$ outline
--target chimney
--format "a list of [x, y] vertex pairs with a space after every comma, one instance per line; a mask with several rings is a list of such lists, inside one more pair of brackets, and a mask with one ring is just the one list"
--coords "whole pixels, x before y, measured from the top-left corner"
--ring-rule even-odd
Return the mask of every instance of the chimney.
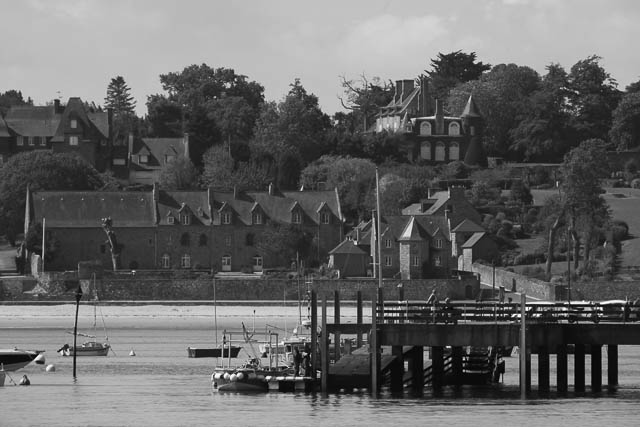
[[394, 104], [396, 104], [400, 102], [402, 95], [402, 80], [398, 80], [395, 84]]
[[133, 154], [133, 152], [134, 138], [133, 133], [129, 133], [128, 138], [128, 155], [130, 162]]
[[413, 90], [414, 88], [414, 81], [412, 80], [403, 80], [403, 88], [401, 98], [401, 102], [405, 100]]
[[238, 190], [236, 185], [234, 185], [233, 188], [233, 195], [235, 201], [238, 197]]
[[360, 234], [361, 232], [360, 227], [356, 227], [356, 237], [355, 235], [356, 244], [358, 244], [360, 240]]
[[426, 76], [421, 79], [420, 109], [420, 115], [424, 117], [433, 115], [432, 103], [430, 94], [429, 93], [429, 82]]
[[444, 114], [443, 110], [442, 103], [439, 99], [436, 99], [436, 109], [435, 113], [436, 125], [436, 130], [435, 134], [438, 135], [443, 135], [444, 133]]
[[274, 194], [274, 188], [273, 183], [270, 183], [268, 187], [268, 194], [271, 196], [275, 195]]
[[184, 156], [187, 160], [188, 159], [190, 158], [189, 149], [189, 133], [187, 133], [185, 132], [183, 138], [184, 152]]

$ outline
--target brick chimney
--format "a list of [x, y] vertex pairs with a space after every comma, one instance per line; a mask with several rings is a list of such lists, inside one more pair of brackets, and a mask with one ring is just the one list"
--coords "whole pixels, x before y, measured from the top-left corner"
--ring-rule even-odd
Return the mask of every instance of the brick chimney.
[[436, 107], [435, 116], [436, 126], [436, 130], [435, 134], [438, 135], [443, 135], [444, 133], [444, 112], [441, 100], [437, 99], [436, 100]]

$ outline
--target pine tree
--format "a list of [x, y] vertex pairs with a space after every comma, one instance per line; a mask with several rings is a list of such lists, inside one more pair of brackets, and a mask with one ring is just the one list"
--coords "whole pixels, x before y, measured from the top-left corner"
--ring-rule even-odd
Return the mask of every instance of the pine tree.
[[111, 79], [107, 89], [107, 95], [105, 98], [105, 107], [113, 110], [113, 127], [114, 143], [119, 144], [129, 133], [134, 132], [137, 121], [135, 113], [136, 102], [130, 93], [130, 89], [121, 75]]

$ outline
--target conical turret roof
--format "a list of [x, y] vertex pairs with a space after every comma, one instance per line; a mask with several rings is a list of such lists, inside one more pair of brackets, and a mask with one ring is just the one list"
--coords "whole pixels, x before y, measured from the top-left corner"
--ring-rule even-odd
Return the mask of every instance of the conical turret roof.
[[472, 93], [469, 97], [465, 107], [461, 115], [461, 117], [481, 117], [481, 115], [477, 106], [473, 98], [473, 97]]

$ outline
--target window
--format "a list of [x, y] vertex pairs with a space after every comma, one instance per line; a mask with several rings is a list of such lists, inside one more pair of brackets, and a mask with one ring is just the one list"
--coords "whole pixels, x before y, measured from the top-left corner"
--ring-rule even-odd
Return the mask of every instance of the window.
[[322, 212], [321, 215], [321, 223], [324, 224], [329, 224], [330, 222], [330, 214], [327, 212]]
[[460, 127], [458, 123], [457, 122], [453, 122], [449, 124], [449, 133], [447, 133], [451, 136], [456, 136], [460, 135]]
[[114, 158], [112, 162], [114, 166], [122, 166], [126, 165], [126, 163], [125, 159], [121, 158]]
[[165, 253], [162, 257], [162, 268], [168, 269], [171, 265], [170, 255], [166, 254]]
[[17, 136], [17, 138], [16, 142], [17, 146], [23, 146], [24, 144], [24, 138], [26, 137], [21, 136]]
[[190, 225], [190, 215], [187, 213], [182, 213], [180, 216], [180, 220], [182, 225]]
[[232, 240], [230, 236], [226, 236], [225, 239], [225, 246], [230, 247], [232, 243]]
[[300, 224], [301, 222], [301, 216], [300, 212], [296, 211], [292, 213], [292, 223], [296, 224]]
[[387, 256], [384, 257], [384, 265], [387, 267], [391, 267], [392, 265], [392, 257], [387, 255]]
[[420, 135], [431, 135], [432, 131], [431, 130], [431, 125], [429, 122], [425, 121], [420, 124]]
[[247, 233], [245, 237], [245, 242], [246, 246], [253, 246], [255, 237], [253, 233]]
[[413, 256], [412, 259], [413, 262], [412, 263], [413, 266], [416, 267], [420, 266], [420, 260], [419, 256]]
[[428, 142], [423, 142], [421, 145], [420, 150], [420, 154], [422, 159], [427, 160], [431, 160], [431, 144]]
[[454, 142], [454, 143], [451, 144], [449, 154], [449, 159], [450, 161], [459, 160], [459, 144]]
[[206, 234], [200, 234], [199, 239], [199, 243], [198, 241], [199, 246], [204, 247], [208, 246], [207, 245], [208, 239]]
[[222, 223], [225, 224], [231, 224], [231, 214], [228, 212], [224, 212], [222, 215]]
[[184, 254], [181, 259], [181, 268], [191, 268], [191, 256], [188, 254]]
[[40, 138], [40, 145], [45, 146], [46, 146], [46, 137], [43, 136], [38, 138]]
[[254, 212], [252, 215], [252, 223], [255, 225], [261, 225], [262, 223], [262, 214], [259, 212]]
[[385, 239], [385, 248], [390, 248], [392, 247], [392, 243], [391, 239]]
[[79, 141], [78, 136], [70, 136], [69, 139], [69, 144], [73, 146], [77, 146]]
[[434, 259], [434, 266], [441, 266], [441, 258], [440, 256], [436, 256]]
[[34, 146], [35, 144], [35, 138], [37, 137], [28, 137], [28, 145], [30, 146]]
[[445, 159], [445, 147], [444, 143], [440, 142], [439, 141], [436, 145], [435, 152], [435, 160], [438, 161], [444, 161]]
[[77, 128], [77, 120], [75, 119], [71, 119], [70, 122], [70, 128], [75, 129]]
[[175, 221], [175, 218], [173, 216], [169, 215], [167, 218], [167, 222], [169, 225], [173, 225]]
[[188, 233], [183, 233], [180, 240], [180, 244], [183, 246], [190, 246], [190, 234]]
[[435, 243], [435, 247], [439, 249], [441, 249], [443, 247], [443, 243], [442, 239], [436, 239]]
[[139, 159], [138, 162], [142, 164], [144, 164], [148, 163], [148, 155], [139, 155], [138, 158]]
[[175, 160], [175, 156], [173, 155], [166, 155], [165, 158], [165, 164], [167, 164]]
[[261, 256], [254, 256], [253, 259], [253, 266], [261, 268], [263, 264], [263, 260]]
[[221, 258], [222, 269], [224, 271], [231, 271], [231, 256], [227, 255], [226, 255]]

